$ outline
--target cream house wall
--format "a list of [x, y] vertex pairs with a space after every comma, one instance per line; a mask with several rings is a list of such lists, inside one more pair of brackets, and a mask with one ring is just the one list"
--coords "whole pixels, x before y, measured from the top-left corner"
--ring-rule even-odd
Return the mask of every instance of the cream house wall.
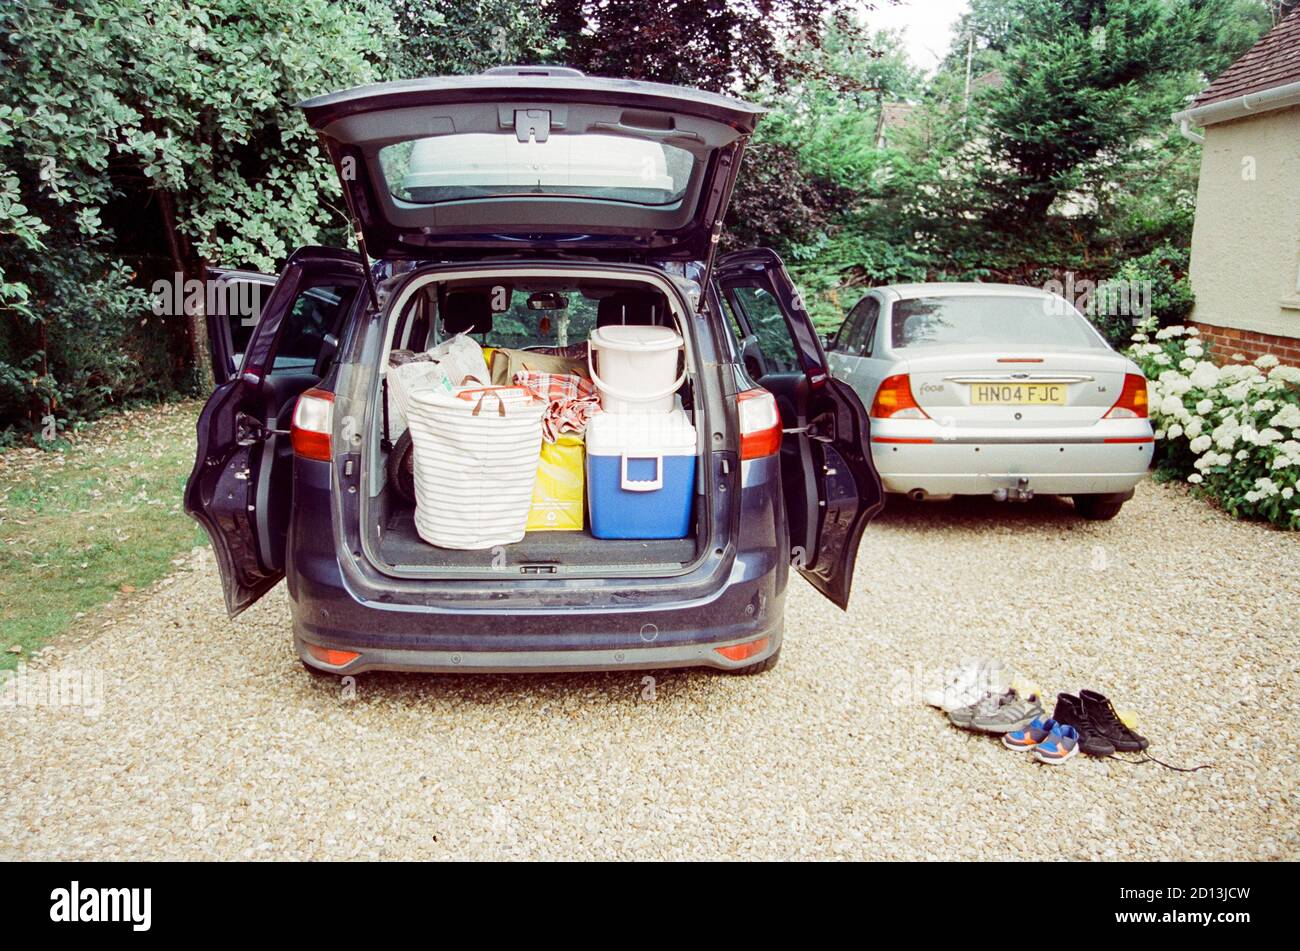
[[1193, 319], [1208, 324], [1288, 337], [1300, 337], [1300, 105], [1206, 126], [1191, 253], [1190, 280], [1196, 299]]

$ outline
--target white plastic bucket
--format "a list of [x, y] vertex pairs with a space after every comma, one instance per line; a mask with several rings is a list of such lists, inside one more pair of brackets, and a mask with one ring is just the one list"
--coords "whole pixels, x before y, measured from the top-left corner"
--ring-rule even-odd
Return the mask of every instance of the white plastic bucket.
[[589, 337], [588, 355], [589, 373], [598, 390], [602, 409], [612, 413], [668, 413], [674, 408], [674, 395], [685, 380], [685, 369], [678, 376], [677, 367], [684, 340], [677, 331], [667, 327], [639, 325], [608, 325], [594, 330]]

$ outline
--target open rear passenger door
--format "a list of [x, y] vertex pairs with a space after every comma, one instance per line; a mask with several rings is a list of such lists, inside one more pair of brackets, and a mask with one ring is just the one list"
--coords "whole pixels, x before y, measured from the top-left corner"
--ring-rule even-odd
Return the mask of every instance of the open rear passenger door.
[[741, 356], [751, 377], [776, 397], [785, 431], [781, 452], [782, 483], [791, 539], [792, 563], [811, 584], [841, 608], [847, 608], [857, 551], [867, 523], [883, 507], [883, 488], [871, 460], [868, 412], [846, 383], [833, 379], [815, 328], [780, 258], [768, 249], [732, 253], [719, 259], [715, 272], [716, 285], [741, 337]]
[[213, 292], [205, 294], [207, 335], [214, 385], [220, 386], [236, 375], [270, 292], [277, 281], [276, 276], [254, 271], [208, 268], [206, 275], [207, 286]]
[[[234, 617], [283, 578], [285, 548], [292, 501], [293, 454], [288, 431], [298, 395], [319, 384], [331, 364], [345, 324], [359, 298], [365, 275], [358, 254], [313, 246], [295, 252], [271, 290], [262, 290], [260, 314], [243, 350], [237, 371], [231, 376], [233, 353], [230, 307], [217, 306], [207, 317], [214, 376], [220, 382], [202, 411], [197, 428], [197, 456], [184, 493], [185, 510], [206, 529], [215, 551], [229, 614]], [[248, 272], [239, 272], [240, 279], [259, 284]], [[214, 279], [224, 281], [232, 272], [223, 272]]]

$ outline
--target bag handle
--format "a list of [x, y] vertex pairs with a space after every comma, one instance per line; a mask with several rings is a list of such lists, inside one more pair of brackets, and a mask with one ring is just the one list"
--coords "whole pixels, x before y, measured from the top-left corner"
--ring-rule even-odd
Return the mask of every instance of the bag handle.
[[465, 375], [458, 385], [461, 386], [467, 386], [471, 384], [477, 384], [481, 386], [485, 386], [488, 385], [474, 375]]
[[616, 398], [631, 402], [652, 402], [670, 395], [676, 392], [686, 380], [687, 373], [684, 359], [682, 372], [674, 383], [668, 388], [660, 392], [647, 395], [641, 394], [630, 394], [609, 385], [599, 378], [594, 367], [593, 358], [595, 348], [589, 345], [587, 356], [588, 367], [592, 382], [601, 390], [609, 393]]
[[498, 392], [487, 390], [480, 397], [472, 411], [471, 416], [475, 417], [479, 416], [482, 409], [484, 400], [489, 396], [495, 397], [498, 402], [498, 414], [501, 418], [506, 416], [506, 409], [504, 401]]

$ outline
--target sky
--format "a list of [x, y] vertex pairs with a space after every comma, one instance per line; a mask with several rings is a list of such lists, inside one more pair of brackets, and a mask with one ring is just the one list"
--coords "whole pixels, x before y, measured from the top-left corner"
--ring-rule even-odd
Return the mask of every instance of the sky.
[[947, 52], [952, 42], [952, 29], [958, 18], [967, 8], [967, 0], [907, 0], [897, 5], [889, 5], [886, 0], [874, 0], [876, 8], [866, 14], [866, 23], [870, 29], [904, 29], [906, 45], [911, 61], [928, 71], [932, 71]]

